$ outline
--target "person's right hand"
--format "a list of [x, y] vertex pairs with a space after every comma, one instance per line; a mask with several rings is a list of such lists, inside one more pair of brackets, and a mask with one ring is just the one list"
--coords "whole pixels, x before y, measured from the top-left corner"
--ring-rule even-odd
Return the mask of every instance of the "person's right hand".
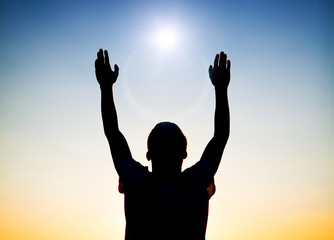
[[114, 71], [111, 69], [109, 61], [108, 51], [106, 49], [103, 56], [103, 51], [104, 50], [100, 49], [97, 54], [97, 58], [95, 62], [95, 71], [97, 80], [101, 87], [104, 86], [111, 86], [116, 82], [119, 72], [119, 68], [115, 63], [114, 67]]
[[210, 65], [209, 70], [209, 75], [212, 83], [215, 87], [216, 89], [219, 88], [219, 89], [223, 88], [227, 89], [228, 86], [230, 81], [230, 69], [231, 65], [230, 60], [227, 60], [227, 55], [223, 52], [221, 52], [219, 56], [219, 54], [215, 55], [214, 66]]

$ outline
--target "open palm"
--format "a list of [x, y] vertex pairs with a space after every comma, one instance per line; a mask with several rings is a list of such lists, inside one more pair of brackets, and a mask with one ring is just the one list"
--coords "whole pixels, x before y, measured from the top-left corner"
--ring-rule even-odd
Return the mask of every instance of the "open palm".
[[219, 54], [215, 55], [214, 66], [210, 65], [209, 70], [209, 75], [212, 83], [215, 87], [216, 88], [227, 88], [229, 84], [230, 80], [230, 69], [231, 65], [230, 60], [227, 60], [227, 55], [223, 52], [221, 52], [219, 56]]
[[107, 50], [104, 51], [104, 55], [103, 56], [103, 51], [104, 50], [100, 49], [97, 54], [97, 58], [95, 62], [95, 71], [97, 80], [101, 87], [102, 86], [108, 86], [113, 84], [116, 82], [119, 72], [119, 68], [115, 63], [114, 67], [114, 71], [110, 68], [109, 58]]

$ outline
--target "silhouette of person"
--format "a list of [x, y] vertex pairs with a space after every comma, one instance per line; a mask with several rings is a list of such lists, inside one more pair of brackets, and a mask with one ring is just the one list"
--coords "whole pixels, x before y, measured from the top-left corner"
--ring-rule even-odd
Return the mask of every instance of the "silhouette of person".
[[115, 168], [119, 176], [119, 191], [125, 195], [124, 201], [126, 222], [125, 239], [130, 240], [165, 240], [204, 240], [208, 216], [209, 200], [215, 191], [214, 176], [218, 168], [226, 144], [229, 137], [230, 121], [227, 91], [230, 80], [230, 62], [224, 52], [216, 55], [214, 61], [214, 65], [209, 67], [209, 76], [214, 87], [216, 104], [214, 120], [214, 135], [207, 145], [199, 161], [188, 169], [181, 171], [183, 161], [187, 156], [187, 139], [176, 124], [169, 122], [162, 122], [157, 124], [148, 136], [147, 145], [148, 149], [146, 157], [152, 163], [152, 172], [133, 159], [127, 141], [119, 129], [113, 94], [113, 86], [119, 76], [119, 67], [115, 64], [112, 71], [109, 61], [108, 51], [100, 49], [97, 54], [97, 58], [95, 62], [96, 77], [101, 89], [101, 107], [104, 132], [108, 140]]

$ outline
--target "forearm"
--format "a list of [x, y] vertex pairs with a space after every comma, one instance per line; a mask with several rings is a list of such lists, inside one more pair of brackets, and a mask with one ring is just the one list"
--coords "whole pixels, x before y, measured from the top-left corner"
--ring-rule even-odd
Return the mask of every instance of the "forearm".
[[227, 141], [229, 137], [230, 129], [230, 119], [229, 106], [228, 99], [227, 88], [225, 89], [215, 89], [215, 93], [216, 105], [214, 121], [214, 137], [224, 144], [226, 144]]
[[104, 130], [105, 134], [108, 140], [110, 149], [115, 167], [118, 172], [121, 160], [128, 156], [131, 156], [131, 153], [129, 147], [125, 138], [119, 129], [118, 124], [117, 114], [114, 101], [113, 94], [113, 90], [111, 85], [107, 87], [101, 87], [101, 108]]
[[119, 132], [117, 114], [114, 101], [113, 92], [113, 85], [109, 86], [101, 87], [101, 109], [103, 124], [105, 134], [107, 138], [114, 134]]
[[211, 163], [215, 173], [219, 166], [225, 146], [227, 142], [229, 135], [230, 122], [229, 113], [229, 108], [227, 94], [227, 89], [221, 91], [216, 89], [215, 94], [216, 102], [216, 106], [214, 120], [214, 135], [206, 147], [202, 155], [202, 159], [208, 159]]

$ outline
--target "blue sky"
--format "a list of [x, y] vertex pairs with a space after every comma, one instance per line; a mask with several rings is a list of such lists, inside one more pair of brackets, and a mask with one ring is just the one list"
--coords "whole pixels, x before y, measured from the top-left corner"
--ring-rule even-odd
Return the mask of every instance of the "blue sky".
[[[115, 87], [115, 98], [121, 127], [137, 160], [145, 164], [146, 137], [156, 122], [167, 120], [175, 121], [185, 133], [189, 140], [188, 158], [185, 162], [185, 167], [195, 164], [213, 133], [214, 93], [207, 74], [208, 67], [213, 61], [215, 54], [222, 50], [226, 52], [232, 63], [232, 76], [229, 92], [231, 112], [231, 137], [216, 177], [217, 195], [212, 199], [208, 230], [208, 239], [219, 239], [223, 236], [233, 239], [245, 239], [238, 233], [241, 225], [249, 239], [271, 239], [277, 226], [293, 239], [290, 228], [297, 224], [296, 234], [306, 228], [311, 229], [302, 236], [312, 240], [313, 233], [321, 231], [316, 223], [310, 228], [305, 219], [333, 219], [333, 119], [333, 25], [333, 4], [329, 1], [241, 1], [3, 1], [0, 6], [1, 25], [0, 66], [0, 180], [2, 222], [7, 222], [7, 235], [16, 235], [8, 229], [20, 228], [25, 240], [35, 231], [45, 238], [50, 227], [55, 225], [55, 219], [67, 218], [78, 223], [70, 229], [85, 229], [85, 235], [99, 236], [104, 239], [122, 236], [124, 224], [122, 198], [117, 192], [117, 177], [103, 133], [99, 105], [99, 90], [94, 73], [94, 62], [98, 48], [109, 49], [111, 62], [120, 66], [120, 75]], [[163, 51], [154, 41], [154, 37], [163, 28], [173, 29], [178, 40], [172, 48]], [[69, 231], [60, 220], [58, 234], [52, 239], [84, 239], [80, 234]], [[258, 235], [265, 226], [271, 231]], [[90, 220], [99, 219], [100, 226]]]

